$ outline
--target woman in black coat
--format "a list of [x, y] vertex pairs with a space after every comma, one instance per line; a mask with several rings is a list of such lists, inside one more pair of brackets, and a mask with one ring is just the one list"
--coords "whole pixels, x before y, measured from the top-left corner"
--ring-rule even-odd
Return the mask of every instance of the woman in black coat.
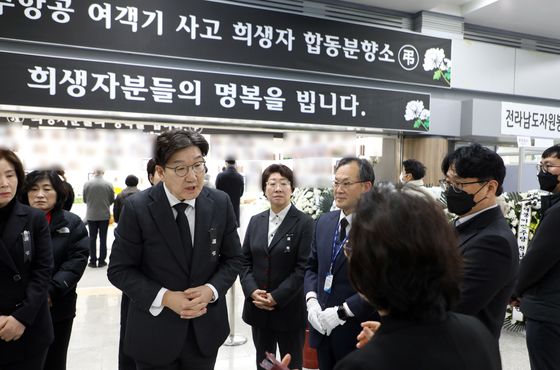
[[64, 184], [56, 172], [41, 170], [27, 174], [21, 196], [21, 201], [44, 212], [49, 224], [54, 262], [54, 267], [48, 290], [48, 297], [55, 338], [49, 349], [44, 369], [61, 370], [66, 369], [67, 351], [76, 310], [76, 285], [82, 276], [86, 266], [89, 253], [89, 240], [87, 231], [83, 222], [78, 216], [62, 209], [66, 198]]
[[49, 346], [53, 339], [53, 330], [47, 302], [48, 284], [51, 276], [52, 262], [52, 249], [47, 222], [44, 213], [21, 204], [16, 199], [23, 185], [24, 173], [22, 164], [18, 157], [10, 150], [0, 149], [0, 370], [33, 370], [42, 369]]

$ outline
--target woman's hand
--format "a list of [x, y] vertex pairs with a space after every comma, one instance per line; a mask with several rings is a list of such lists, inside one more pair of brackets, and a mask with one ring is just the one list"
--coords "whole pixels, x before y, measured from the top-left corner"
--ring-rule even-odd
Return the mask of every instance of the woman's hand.
[[357, 348], [363, 348], [373, 337], [375, 333], [381, 325], [381, 323], [376, 321], [367, 321], [362, 323], [361, 322], [362, 330], [357, 337], [358, 342], [356, 345]]

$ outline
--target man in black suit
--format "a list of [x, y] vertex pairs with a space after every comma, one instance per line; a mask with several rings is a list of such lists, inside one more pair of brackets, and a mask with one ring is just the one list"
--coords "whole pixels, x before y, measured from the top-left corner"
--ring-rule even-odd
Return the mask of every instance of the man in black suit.
[[378, 319], [376, 312], [358, 293], [348, 279], [347, 260], [342, 250], [351, 229], [353, 213], [362, 194], [370, 190], [375, 179], [373, 167], [367, 160], [353, 157], [343, 158], [337, 163], [333, 185], [336, 206], [341, 210], [325, 213], [316, 222], [310, 254], [304, 280], [310, 330], [310, 346], [317, 349], [319, 368], [323, 370], [333, 369], [335, 364], [355, 349], [356, 338], [361, 330], [360, 323], [367, 320]]
[[525, 256], [521, 261], [516, 292], [520, 299], [520, 308], [526, 318], [526, 339], [530, 362], [532, 370], [548, 370], [557, 369], [560, 365], [560, 299], [560, 250], [558, 246], [558, 238], [557, 229], [560, 223], [560, 146], [558, 144], [544, 150], [539, 167], [538, 177], [541, 189], [553, 193], [542, 198], [542, 218]]
[[243, 176], [238, 173], [236, 169], [236, 163], [235, 159], [229, 158], [226, 161], [226, 168], [220, 173], [217, 176], [215, 184], [217, 189], [221, 190], [228, 194], [232, 203], [238, 226], [240, 225], [240, 199], [244, 191], [244, 185]]
[[228, 336], [229, 327], [225, 295], [234, 282], [241, 267], [241, 249], [231, 202], [225, 193], [202, 186], [206, 169], [204, 158], [209, 149], [207, 141], [197, 132], [172, 130], [158, 136], [155, 147], [156, 170], [162, 179], [161, 183], [127, 198], [115, 236], [108, 273], [109, 280], [130, 298], [125, 337], [124, 351], [134, 359], [138, 369], [214, 369], [218, 349]]
[[292, 357], [291, 368], [302, 368], [302, 355], [305, 335], [306, 319], [306, 310], [303, 289], [303, 281], [306, 263], [309, 255], [313, 228], [313, 219], [296, 208], [290, 201], [294, 186], [293, 171], [285, 165], [273, 164], [266, 168], [262, 175], [261, 183], [263, 192], [270, 203], [271, 209], [253, 216], [248, 225], [243, 246], [244, 261], [241, 276], [241, 284], [246, 298], [243, 311], [243, 320], [251, 326], [256, 351], [257, 370], [262, 368], [258, 365], [266, 357], [265, 352], [276, 353], [277, 345], [282, 355], [290, 353]]
[[497, 153], [478, 144], [471, 145], [459, 148], [445, 157], [441, 167], [445, 177], [441, 182], [446, 197], [449, 211], [459, 216], [455, 223], [458, 234], [460, 249], [464, 264], [464, 269], [461, 287], [461, 300], [453, 311], [477, 317], [490, 331], [498, 341], [506, 307], [514, 287], [519, 261], [517, 242], [496, 202], [496, 197], [502, 193], [502, 185], [506, 170], [502, 159]]

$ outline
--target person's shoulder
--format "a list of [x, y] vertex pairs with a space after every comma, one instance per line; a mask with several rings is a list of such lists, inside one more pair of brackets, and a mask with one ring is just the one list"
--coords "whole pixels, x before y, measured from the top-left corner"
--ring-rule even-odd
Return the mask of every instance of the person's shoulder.
[[377, 345], [374, 340], [372, 341], [363, 348], [359, 350], [354, 350], [345, 357], [335, 366], [334, 370], [368, 370], [372, 368], [372, 364], [375, 363], [376, 365], [375, 369], [384, 370], [386, 369], [385, 363], [382, 356], [379, 356]]
[[210, 188], [205, 186], [199, 195], [199, 197], [207, 197], [213, 200], [220, 202], [226, 201], [230, 198], [229, 197], [225, 192], [219, 189]]

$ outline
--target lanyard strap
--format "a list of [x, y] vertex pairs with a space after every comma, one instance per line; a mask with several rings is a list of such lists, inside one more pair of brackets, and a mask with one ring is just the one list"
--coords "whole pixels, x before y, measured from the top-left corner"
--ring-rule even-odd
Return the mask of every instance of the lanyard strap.
[[343, 247], [347, 241], [348, 237], [348, 235], [341, 241], [339, 241], [340, 231], [340, 222], [339, 222], [333, 238], [332, 247], [331, 261], [329, 271], [330, 274], [332, 274], [334, 264]]

